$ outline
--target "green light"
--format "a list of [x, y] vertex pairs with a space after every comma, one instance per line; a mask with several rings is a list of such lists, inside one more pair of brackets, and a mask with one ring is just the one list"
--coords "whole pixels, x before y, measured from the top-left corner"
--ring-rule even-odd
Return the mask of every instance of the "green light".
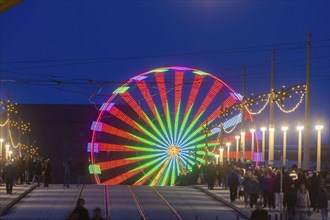
[[89, 168], [89, 173], [92, 174], [101, 174], [101, 170], [99, 165], [94, 165], [90, 164], [88, 168]]
[[173, 134], [172, 127], [171, 116], [170, 116], [168, 103], [166, 101], [166, 114], [168, 129], [170, 133], [170, 135], [172, 142], [170, 143], [173, 143]]
[[158, 73], [162, 73], [168, 71], [168, 69], [163, 69], [159, 68], [161, 69], [155, 69], [150, 72]]
[[130, 134], [131, 136], [139, 140], [140, 140], [140, 141], [152, 146], [157, 146], [157, 144], [153, 142], [143, 138], [136, 135]]
[[150, 137], [156, 141], [161, 144], [163, 144], [163, 142], [161, 141], [155, 136], [150, 132], [136, 122], [135, 123], [142, 131], [143, 129], [143, 133], [144, 132]]
[[184, 119], [180, 127], [180, 131], [179, 133], [178, 140], [180, 140], [183, 130], [186, 126], [187, 121], [190, 115], [193, 105], [192, 105], [185, 116], [184, 115]]
[[131, 170], [131, 172], [141, 169], [142, 169], [157, 163], [167, 157], [167, 155], [164, 156], [157, 159], [155, 159], [149, 162], [145, 163], [144, 164], [137, 167]]
[[201, 75], [208, 75], [208, 73], [201, 71], [193, 71], [194, 74]]
[[113, 93], [114, 94], [120, 94], [126, 92], [129, 88], [129, 86], [123, 86], [125, 87], [120, 87], [116, 89]]
[[148, 122], [154, 130], [159, 136], [160, 137], [161, 137], [164, 142], [168, 142], [165, 140], [165, 138], [159, 130], [150, 119], [145, 113], [143, 113], [146, 118]]
[[202, 115], [203, 115], [204, 111], [203, 111], [198, 115], [199, 116], [194, 119], [196, 120], [193, 120], [193, 121], [186, 130], [182, 138], [180, 139], [184, 139], [191, 130], [195, 125]]
[[143, 160], [152, 158], [157, 157], [158, 157], [162, 154], [157, 153], [159, 154], [152, 154], [140, 156], [132, 157], [124, 159], [126, 160]]
[[172, 157], [170, 162], [168, 166], [166, 167], [165, 174], [162, 180], [161, 184], [162, 186], [166, 185], [168, 179], [170, 174], [170, 169], [173, 165], [173, 157]]
[[157, 106], [154, 106], [156, 113], [157, 119], [161, 127], [161, 128], [165, 134], [169, 142], [172, 142], [170, 141], [171, 139], [169, 137], [164, 125], [164, 124], [160, 116], [157, 108], [155, 107]]
[[150, 170], [141, 177], [137, 182], [139, 182], [143, 180], [153, 173], [163, 165], [164, 161], [161, 162], [154, 167], [154, 168]]

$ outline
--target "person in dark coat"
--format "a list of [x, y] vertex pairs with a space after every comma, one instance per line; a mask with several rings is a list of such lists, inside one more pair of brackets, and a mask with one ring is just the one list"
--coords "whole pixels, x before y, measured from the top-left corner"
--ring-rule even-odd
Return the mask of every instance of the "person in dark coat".
[[40, 160], [39, 159], [35, 159], [34, 166], [34, 177], [32, 182], [33, 184], [35, 180], [37, 182], [37, 186], [40, 187], [40, 181], [42, 173], [42, 165]]
[[72, 173], [73, 169], [72, 159], [70, 158], [65, 162], [63, 163], [64, 169], [64, 181], [63, 188], [65, 187], [70, 188], [70, 186], [69, 186]]
[[90, 219], [89, 216], [88, 210], [84, 207], [85, 201], [84, 199], [80, 198], [77, 201], [77, 203], [75, 209], [74, 208], [73, 213], [77, 213], [78, 215], [78, 219], [81, 220], [88, 220]]
[[101, 215], [101, 209], [98, 207], [93, 210], [93, 215], [92, 220], [104, 220], [104, 219]]
[[237, 198], [237, 191], [239, 183], [239, 179], [238, 174], [236, 171], [235, 166], [229, 174], [228, 177], [228, 183], [230, 191], [230, 196], [231, 202], [234, 202]]
[[330, 193], [328, 192], [327, 191], [323, 185], [320, 190], [318, 195], [317, 202], [321, 211], [321, 214], [322, 220], [328, 220], [328, 201], [330, 198]]
[[216, 168], [213, 162], [211, 162], [211, 163], [207, 165], [206, 169], [207, 181], [208, 185], [208, 189], [214, 190], [212, 189], [214, 189], [214, 185], [216, 176]]
[[50, 159], [48, 159], [44, 162], [43, 166], [44, 178], [44, 187], [49, 187], [49, 184], [51, 180], [51, 168]]
[[297, 190], [292, 182], [290, 186], [284, 193], [284, 200], [286, 201], [286, 205], [287, 209], [288, 220], [294, 220], [296, 211], [295, 211], [297, 196]]
[[262, 208], [262, 203], [260, 202], [258, 202], [256, 206], [256, 208], [251, 214], [250, 220], [268, 220], [268, 212]]
[[14, 165], [10, 162], [9, 161], [5, 167], [4, 166], [3, 172], [3, 176], [5, 180], [6, 186], [6, 190], [7, 194], [12, 194], [12, 192], [15, 176], [16, 174]]

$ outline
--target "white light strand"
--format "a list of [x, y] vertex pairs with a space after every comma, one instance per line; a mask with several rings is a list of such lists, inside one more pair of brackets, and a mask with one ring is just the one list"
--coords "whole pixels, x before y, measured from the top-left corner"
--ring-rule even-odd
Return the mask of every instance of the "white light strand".
[[3, 124], [0, 124], [1, 128], [2, 127], [6, 126], [9, 122], [11, 120], [7, 119]]
[[229, 131], [224, 128], [223, 127], [224, 132], [228, 134], [233, 132], [239, 123], [238, 124], [239, 120], [239, 117], [237, 117], [235, 123], [235, 124], [231, 130], [229, 130]]
[[12, 136], [11, 131], [12, 130], [8, 129], [9, 133], [9, 136], [11, 141], [12, 147], [16, 149], [16, 148], [20, 146], [20, 143], [19, 143], [16, 145], [14, 144]]
[[276, 103], [278, 107], [282, 112], [287, 113], [291, 113], [297, 109], [303, 101], [303, 100], [305, 93], [302, 93], [299, 101], [293, 108], [289, 110], [285, 110], [278, 102], [277, 100]]
[[268, 98], [266, 102], [262, 108], [258, 111], [256, 112], [252, 112], [252, 111], [247, 108], [249, 107], [246, 107], [246, 111], [247, 110], [249, 114], [253, 115], [257, 115], [261, 113], [266, 107], [268, 104], [270, 100], [268, 96]]

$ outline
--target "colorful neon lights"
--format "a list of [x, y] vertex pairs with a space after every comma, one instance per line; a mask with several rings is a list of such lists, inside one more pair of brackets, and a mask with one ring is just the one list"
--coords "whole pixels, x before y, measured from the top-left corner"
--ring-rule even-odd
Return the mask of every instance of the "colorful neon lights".
[[[208, 73], [187, 67], [165, 67], [142, 73], [133, 77], [126, 83], [114, 91], [112, 96], [101, 106], [98, 118], [91, 126], [93, 132], [92, 139], [87, 149], [90, 154], [91, 164], [89, 168], [97, 183], [107, 185], [122, 184], [174, 185], [178, 175], [183, 175], [191, 169], [196, 162], [205, 163], [206, 137], [208, 140], [208, 157], [214, 157], [213, 149], [219, 145], [215, 134], [219, 132], [215, 128], [207, 134], [203, 132], [203, 127], [207, 121], [210, 125], [219, 123], [220, 106], [230, 107], [240, 102], [238, 95], [229, 87], [225, 83]], [[240, 122], [236, 115], [223, 124], [227, 128], [235, 126]], [[247, 114], [246, 119], [251, 118]]]

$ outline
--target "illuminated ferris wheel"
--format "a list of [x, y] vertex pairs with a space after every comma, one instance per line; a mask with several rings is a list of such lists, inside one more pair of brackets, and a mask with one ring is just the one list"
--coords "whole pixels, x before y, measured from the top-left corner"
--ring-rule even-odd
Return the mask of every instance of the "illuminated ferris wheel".
[[[219, 128], [221, 111], [239, 103], [241, 98], [224, 82], [210, 74], [199, 70], [183, 67], [165, 67], [142, 73], [132, 78], [115, 90], [109, 99], [102, 106], [97, 120], [93, 122], [92, 127], [93, 135], [88, 147], [90, 154], [90, 172], [94, 174], [95, 179], [98, 184], [111, 185], [119, 184], [150, 185], [174, 185], [177, 176], [181, 174], [185, 175], [195, 163], [204, 163], [206, 158], [212, 156], [215, 148], [219, 146]], [[236, 114], [228, 116], [222, 124], [224, 131], [233, 130], [242, 120], [242, 116], [239, 110]], [[251, 120], [249, 113], [243, 120]]]

